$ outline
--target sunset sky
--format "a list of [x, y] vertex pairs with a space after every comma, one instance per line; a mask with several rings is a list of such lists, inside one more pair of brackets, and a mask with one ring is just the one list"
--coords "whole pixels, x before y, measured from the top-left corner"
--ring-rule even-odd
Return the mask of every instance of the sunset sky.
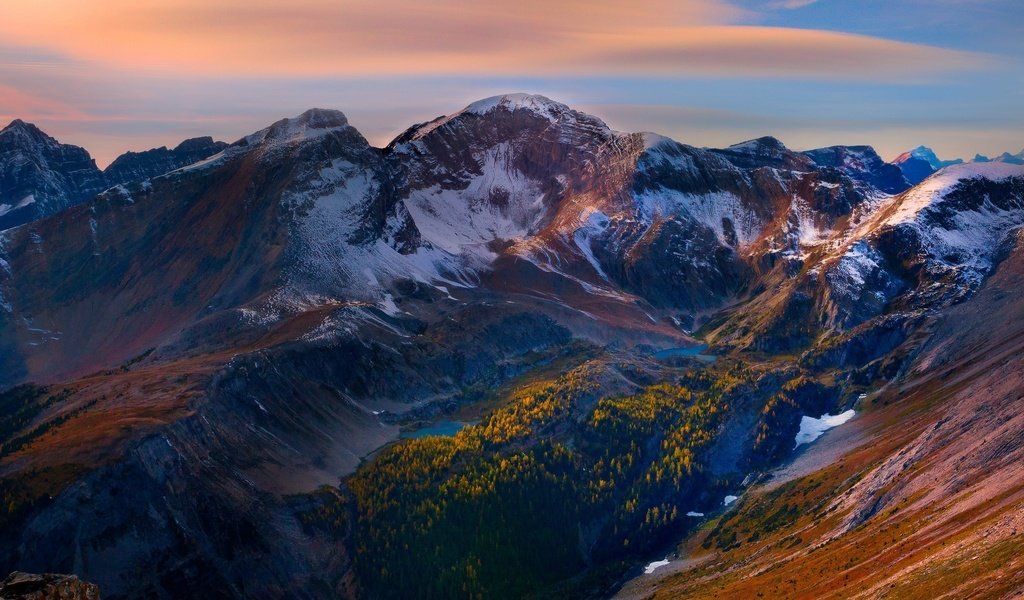
[[0, 121], [25, 118], [63, 141], [86, 146], [103, 166], [120, 152], [174, 144], [187, 137], [206, 134], [228, 141], [314, 106], [341, 109], [374, 144], [382, 145], [408, 125], [454, 111], [477, 98], [513, 91], [540, 93], [598, 115], [618, 130], [652, 130], [695, 145], [724, 145], [766, 134], [776, 135], [793, 148], [870, 142], [887, 158], [923, 142], [947, 157], [1020, 151], [1024, 145], [1024, 6], [1020, 0], [615, 0], [520, 0], [516, 2], [437, 0], [4, 0], [0, 9]]

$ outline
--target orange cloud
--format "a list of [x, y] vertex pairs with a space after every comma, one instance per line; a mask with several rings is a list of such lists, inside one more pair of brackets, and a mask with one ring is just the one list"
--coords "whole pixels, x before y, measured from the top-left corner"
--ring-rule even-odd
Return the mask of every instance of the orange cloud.
[[9, 121], [18, 118], [27, 120], [46, 119], [71, 119], [78, 120], [90, 118], [77, 107], [67, 102], [30, 93], [5, 85], [0, 85], [0, 127], [6, 126]]
[[985, 58], [962, 52], [827, 31], [729, 25], [746, 14], [722, 0], [651, 0], [640, 5], [614, 0], [521, 0], [517, 2], [440, 0], [428, 3], [411, 0], [220, 0], [83, 1], [79, 0], [5, 0], [5, 18], [0, 23], [0, 35], [9, 44], [40, 45], [73, 57], [118, 67], [162, 73], [198, 75], [322, 76], [413, 75], [559, 75], [592, 74], [656, 75], [783, 75], [848, 78], [894, 77], [978, 66]]
[[653, 28], [643, 31], [603, 34], [592, 38], [589, 47], [595, 48], [581, 65], [591, 64], [607, 71], [661, 74], [800, 76], [815, 77], [868, 78], [874, 79], [971, 68], [985, 64], [988, 60], [980, 55], [839, 32], [775, 27], [735, 26], [706, 26], [683, 28]]

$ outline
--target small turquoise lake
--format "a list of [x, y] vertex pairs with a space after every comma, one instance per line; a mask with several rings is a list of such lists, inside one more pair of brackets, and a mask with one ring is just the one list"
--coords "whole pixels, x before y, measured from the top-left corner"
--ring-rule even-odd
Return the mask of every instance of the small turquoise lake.
[[400, 437], [404, 439], [419, 438], [430, 436], [453, 436], [464, 428], [475, 423], [462, 422], [460, 421], [440, 421], [432, 425], [413, 431], [401, 433]]

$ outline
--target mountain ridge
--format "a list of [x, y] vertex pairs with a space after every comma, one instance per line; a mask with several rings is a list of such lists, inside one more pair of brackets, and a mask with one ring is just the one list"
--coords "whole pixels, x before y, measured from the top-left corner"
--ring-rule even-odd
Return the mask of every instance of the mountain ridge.
[[[932, 149], [922, 145], [901, 154], [893, 160], [892, 164], [898, 166], [909, 182], [915, 185], [937, 171], [947, 167], [965, 163], [964, 159], [940, 160]], [[1004, 152], [993, 160], [978, 153], [969, 162], [975, 163], [992, 162], [1003, 162], [1011, 164], [1024, 164], [1024, 149], [1015, 155], [1008, 152]]]
[[[672, 319], [699, 327], [702, 312], [714, 308], [780, 264], [787, 270], [802, 269], [813, 250], [842, 242], [850, 214], [865, 222], [889, 202], [872, 182], [891, 181], [892, 170], [869, 147], [831, 148], [796, 154], [774, 138], [762, 138], [721, 150], [701, 150], [665, 138], [612, 132], [603, 122], [537, 95], [487, 98], [410, 135], [402, 134], [384, 150], [372, 148], [340, 112], [314, 109], [244, 137], [209, 158], [156, 179], [166, 191], [236, 165], [291, 163], [287, 189], [267, 188], [277, 231], [291, 241], [269, 255], [277, 266], [263, 280], [281, 280], [278, 291], [260, 290], [249, 298], [260, 304], [239, 309], [280, 319], [319, 297], [343, 294], [387, 308], [397, 282], [408, 277], [435, 287], [475, 288], [482, 273], [504, 273], [506, 287], [528, 271], [571, 282], [562, 301], [605, 298], [619, 304], [631, 295], [651, 307], [684, 309]], [[153, 194], [153, 184], [106, 191], [100, 198], [127, 207]], [[87, 229], [79, 223], [83, 238], [94, 239], [103, 224], [92, 216]], [[661, 256], [666, 250], [683, 258], [670, 275]], [[701, 286], [672, 284], [684, 272], [683, 281], [703, 281]], [[849, 260], [833, 257], [836, 265], [855, 264], [856, 249]], [[51, 235], [24, 231], [45, 244]], [[700, 255], [716, 257], [710, 261], [687, 258]], [[369, 287], [358, 283], [373, 272]], [[685, 243], [682, 253], [670, 248]], [[10, 305], [13, 289], [4, 295]]]
[[188, 139], [169, 150], [165, 147], [139, 152], [125, 152], [103, 170], [99, 169], [86, 149], [61, 143], [32, 124], [17, 118], [0, 131], [0, 231], [54, 214], [80, 203], [111, 187], [148, 179], [202, 159], [221, 150], [226, 145], [206, 137]]

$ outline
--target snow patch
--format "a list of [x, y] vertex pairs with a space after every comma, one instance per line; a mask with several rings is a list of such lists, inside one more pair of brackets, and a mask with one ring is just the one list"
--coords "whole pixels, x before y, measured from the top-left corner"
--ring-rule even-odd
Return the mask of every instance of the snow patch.
[[855, 410], [851, 409], [837, 415], [830, 415], [826, 413], [819, 418], [804, 416], [801, 419], [800, 428], [795, 438], [795, 448], [803, 444], [809, 444], [814, 441], [830, 429], [848, 422], [855, 414]]
[[859, 240], [852, 245], [847, 250], [827, 273], [828, 282], [832, 290], [837, 296], [855, 300], [859, 298], [868, 278], [879, 272], [883, 260], [880, 254], [864, 240]]
[[391, 316], [396, 316], [402, 313], [402, 312], [397, 305], [393, 297], [390, 293], [385, 293], [383, 299], [377, 305], [386, 313]]
[[524, 238], [538, 226], [546, 211], [543, 194], [538, 183], [526, 177], [514, 167], [515, 150], [509, 143], [502, 143], [488, 149], [477, 157], [481, 174], [473, 179], [465, 189], [459, 190], [444, 189], [437, 185], [413, 191], [404, 203], [423, 239], [429, 241], [431, 245], [454, 255], [472, 255], [488, 263], [496, 256], [486, 246], [496, 240], [514, 240]]
[[791, 251], [799, 251], [806, 247], [818, 245], [826, 240], [828, 233], [817, 226], [814, 219], [814, 212], [806, 202], [798, 196], [794, 195], [791, 202], [791, 228], [789, 235], [792, 241]]
[[192, 171], [199, 171], [211, 167], [222, 164], [227, 157], [236, 155], [240, 153], [237, 148], [230, 147], [211, 156], [171, 172], [168, 175], [175, 173], [184, 173]]
[[486, 98], [472, 103], [457, 114], [468, 114], [483, 115], [500, 108], [508, 111], [527, 110], [556, 122], [560, 114], [572, 111], [569, 107], [540, 95], [520, 93], [513, 93]]
[[636, 201], [642, 218], [648, 223], [659, 217], [682, 215], [688, 216], [712, 230], [722, 245], [732, 246], [726, 234], [725, 223], [730, 222], [740, 248], [746, 247], [758, 238], [762, 224], [759, 219], [750, 211], [746, 209], [735, 195], [727, 192], [716, 192], [704, 194], [690, 194], [663, 188], [653, 191], [646, 191], [636, 197]]
[[667, 558], [662, 560], [654, 561], [645, 566], [644, 573], [649, 575], [655, 572], [659, 568], [670, 564], [670, 562]]
[[675, 147], [679, 144], [677, 141], [665, 136], [651, 132], [642, 132], [640, 135], [645, 151], [657, 150], [662, 145]]
[[601, 267], [592, 250], [592, 240], [608, 229], [610, 218], [601, 211], [588, 206], [580, 215], [581, 226], [573, 234], [573, 240], [580, 251], [594, 269], [603, 279], [608, 280], [607, 276]]
[[28, 206], [31, 204], [35, 203], [35, 196], [31, 194], [12, 205], [13, 204], [0, 204], [0, 217], [14, 210], [17, 210]]
[[238, 309], [242, 322], [250, 326], [259, 327], [265, 327], [273, 324], [277, 322], [281, 319], [280, 311], [269, 305], [263, 305], [263, 306], [245, 307]]

